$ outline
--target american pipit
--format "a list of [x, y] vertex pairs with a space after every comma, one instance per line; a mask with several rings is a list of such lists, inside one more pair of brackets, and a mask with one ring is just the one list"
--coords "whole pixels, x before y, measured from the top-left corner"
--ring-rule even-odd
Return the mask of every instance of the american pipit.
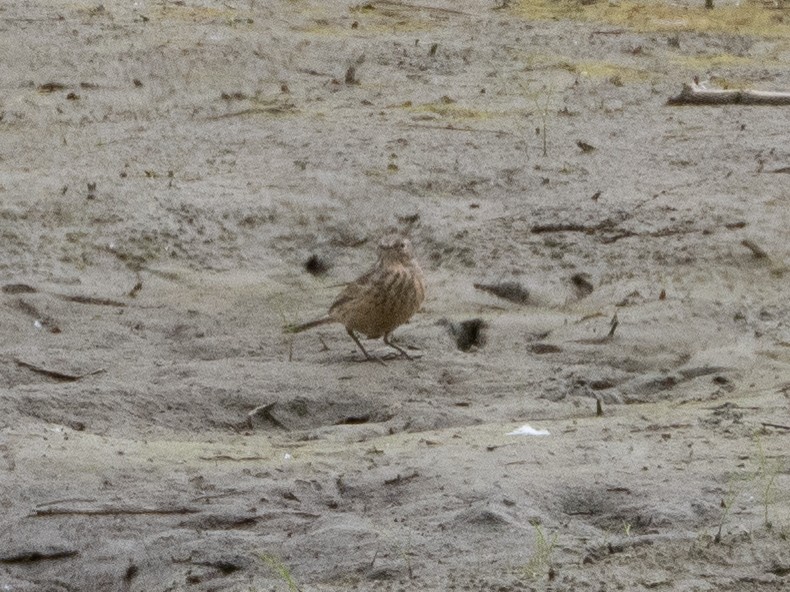
[[384, 343], [395, 349], [407, 358], [411, 359], [406, 351], [390, 341], [391, 332], [409, 320], [422, 304], [425, 294], [424, 276], [413, 255], [410, 240], [399, 236], [392, 236], [382, 239], [378, 246], [378, 259], [370, 270], [346, 286], [331, 306], [327, 315], [315, 320], [285, 328], [285, 332], [296, 333], [321, 325], [334, 322], [342, 323], [353, 340], [368, 360], [379, 360], [366, 351], [356, 334], [360, 333], [371, 339], [383, 338]]

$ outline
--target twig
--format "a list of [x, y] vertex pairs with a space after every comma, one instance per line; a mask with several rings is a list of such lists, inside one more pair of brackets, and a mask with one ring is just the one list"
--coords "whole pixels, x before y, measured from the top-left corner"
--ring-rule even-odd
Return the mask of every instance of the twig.
[[106, 298], [77, 295], [69, 295], [57, 294], [56, 296], [62, 300], [84, 304], [98, 305], [118, 307], [127, 307], [126, 303]]
[[758, 245], [753, 241], [748, 239], [744, 239], [741, 243], [742, 245], [752, 251], [755, 258], [768, 258], [768, 254]]
[[588, 314], [584, 316], [580, 319], [576, 321], [575, 320], [575, 324], [579, 324], [587, 321], [588, 320], [605, 316], [604, 313], [600, 312], [596, 312], [594, 313]]
[[285, 113], [293, 112], [293, 109], [278, 107], [269, 107], [265, 108], [257, 107], [253, 107], [237, 111], [208, 117], [207, 120], [212, 121], [216, 121], [228, 118], [249, 115], [277, 115]]
[[52, 370], [18, 359], [14, 359], [14, 362], [18, 365], [25, 367], [35, 372], [43, 374], [59, 380], [70, 381], [75, 381], [93, 375], [105, 372], [107, 369], [101, 368], [80, 374], [76, 374], [54, 370]]
[[692, 234], [696, 232], [703, 232], [705, 231], [692, 228], [686, 229], [668, 227], [666, 228], [650, 232], [642, 233], [626, 230], [608, 237], [604, 237], [601, 239], [604, 244], [610, 244], [624, 238], [639, 237], [645, 237], [660, 238], [685, 234]]
[[613, 243], [624, 238], [637, 237], [648, 237], [659, 238], [705, 231], [693, 228], [684, 228], [668, 227], [654, 231], [641, 233], [629, 230], [619, 230], [618, 225], [625, 222], [627, 218], [620, 221], [615, 221], [608, 218], [596, 224], [588, 225], [575, 223], [541, 224], [532, 226], [530, 230], [534, 234], [568, 232], [579, 232], [591, 235], [603, 234], [599, 240], [605, 244]]
[[461, 127], [448, 124], [449, 125], [434, 125], [412, 124], [401, 124], [402, 127], [421, 129], [434, 129], [452, 131], [457, 131], [477, 133], [490, 133], [508, 135], [513, 135], [512, 133], [504, 130], [499, 130], [484, 128]]
[[65, 19], [59, 15], [58, 16], [46, 17], [32, 18], [34, 17], [4, 17], [0, 20], [8, 22], [27, 22], [25, 23], [43, 22], [62, 21]]
[[596, 224], [588, 225], [577, 223], [538, 224], [531, 227], [531, 232], [536, 234], [562, 232], [581, 232], [591, 234], [602, 231], [612, 231], [617, 229], [618, 225], [624, 222], [631, 217], [630, 213], [624, 216], [620, 216], [621, 220], [614, 220], [610, 218], [606, 218]]
[[469, 16], [473, 16], [469, 13], [453, 9], [446, 8], [412, 4], [390, 0], [379, 0], [373, 4], [380, 5], [386, 5], [413, 10], [423, 10], [431, 12], [439, 12]]
[[789, 426], [778, 424], [767, 422], [761, 422], [761, 425], [765, 427], [771, 427], [773, 428], [786, 430], [790, 430], [790, 426]]
[[142, 289], [143, 285], [143, 281], [140, 275], [139, 271], [136, 272], [137, 277], [137, 281], [130, 291], [126, 295], [131, 298], [135, 298], [138, 292]]
[[[585, 345], [600, 345], [608, 343], [614, 340], [615, 332], [619, 324], [617, 313], [615, 313], [610, 321], [610, 330], [606, 336], [595, 338], [586, 338], [570, 341], [573, 343], [577, 343]], [[591, 318], [598, 316], [604, 316], [601, 314], [597, 314], [589, 316]]]
[[273, 416], [272, 410], [277, 403], [275, 400], [275, 402], [263, 404], [255, 408], [249, 412], [246, 417], [249, 429], [254, 429], [254, 419], [258, 417], [262, 418], [272, 423], [277, 427], [288, 430], [290, 428]]
[[420, 476], [417, 471], [413, 471], [411, 474], [403, 476], [399, 474], [395, 478], [385, 480], [384, 483], [386, 485], [400, 485], [412, 480]]
[[192, 514], [201, 512], [198, 509], [180, 506], [155, 508], [137, 507], [122, 507], [109, 506], [98, 508], [72, 508], [66, 507], [40, 508], [34, 509], [30, 516], [33, 517], [38, 517], [60, 515], [156, 515], [179, 514]]
[[214, 455], [216, 456], [207, 457], [203, 456], [199, 457], [201, 460], [212, 461], [227, 461], [240, 462], [261, 460], [265, 460], [267, 457], [257, 456], [239, 457], [235, 457], [228, 455]]
[[43, 502], [37, 505], [38, 509], [44, 506], [49, 506], [57, 504], [66, 503], [80, 503], [78, 502], [87, 503], [92, 503], [98, 501], [94, 498], [63, 498], [65, 499], [60, 499], [49, 502]]
[[319, 72], [312, 69], [308, 69], [300, 68], [296, 70], [301, 73], [306, 74], [313, 76], [325, 77], [326, 78], [331, 78], [332, 74], [324, 72]]
[[619, 324], [618, 316], [616, 311], [610, 322], [610, 326], [611, 326], [610, 330], [607, 336], [609, 338], [613, 338], [616, 330]]
[[192, 498], [192, 501], [195, 502], [211, 500], [240, 495], [244, 495], [248, 494], [253, 490], [234, 490], [236, 489], [213, 494], [207, 494], [199, 496]]

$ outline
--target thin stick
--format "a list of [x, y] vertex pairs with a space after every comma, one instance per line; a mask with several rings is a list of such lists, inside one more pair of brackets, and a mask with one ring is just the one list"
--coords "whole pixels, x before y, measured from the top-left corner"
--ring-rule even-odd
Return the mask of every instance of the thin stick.
[[457, 131], [477, 133], [490, 133], [508, 135], [514, 135], [506, 130], [498, 130], [486, 128], [482, 128], [462, 127], [450, 125], [434, 125], [412, 124], [401, 124], [401, 127], [423, 129], [434, 129], [452, 131]]
[[75, 374], [53, 370], [50, 370], [19, 359], [14, 359], [16, 364], [27, 368], [35, 372], [43, 374], [59, 380], [74, 381], [93, 375], [106, 372], [106, 369], [102, 368], [80, 374]]
[[769, 427], [786, 430], [790, 430], [790, 426], [783, 425], [766, 422], [762, 422], [761, 425], [765, 427]]
[[431, 12], [439, 12], [469, 16], [473, 16], [470, 13], [464, 12], [458, 10], [445, 8], [411, 4], [403, 2], [399, 2], [394, 0], [380, 0], [374, 4], [402, 7], [403, 8], [417, 10], [423, 10]]
[[207, 120], [212, 121], [216, 121], [228, 118], [245, 116], [250, 115], [277, 115], [289, 112], [292, 110], [286, 108], [276, 107], [260, 108], [262, 107], [252, 107], [254, 108], [249, 108], [238, 111], [207, 117]]
[[173, 507], [152, 508], [140, 507], [118, 507], [110, 506], [101, 508], [87, 508], [83, 509], [77, 508], [59, 507], [34, 509], [30, 516], [33, 517], [38, 517], [60, 515], [155, 515], [178, 514], [188, 514], [199, 513], [200, 510], [193, 508], [179, 506]]
[[106, 298], [77, 295], [69, 295], [57, 294], [56, 296], [62, 300], [84, 304], [118, 307], [127, 307], [126, 303], [119, 301]]
[[768, 258], [768, 253], [753, 241], [748, 239], [744, 239], [741, 243], [744, 247], [748, 248], [753, 254], [755, 258]]
[[233, 457], [229, 455], [216, 455], [211, 457], [203, 457], [205, 456], [198, 457], [202, 460], [211, 461], [226, 461], [241, 462], [262, 460], [266, 460], [266, 457], [259, 456], [237, 457]]

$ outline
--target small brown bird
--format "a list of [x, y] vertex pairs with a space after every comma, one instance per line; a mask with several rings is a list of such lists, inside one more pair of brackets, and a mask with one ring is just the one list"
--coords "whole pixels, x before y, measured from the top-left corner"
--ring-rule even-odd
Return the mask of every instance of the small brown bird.
[[410, 240], [399, 236], [391, 236], [382, 239], [378, 246], [378, 259], [370, 270], [346, 286], [331, 306], [327, 315], [315, 320], [285, 328], [286, 333], [297, 333], [323, 324], [335, 322], [342, 323], [353, 340], [368, 360], [381, 360], [369, 354], [360, 342], [355, 332], [363, 333], [369, 339], [383, 338], [384, 343], [395, 349], [407, 358], [412, 359], [405, 350], [390, 341], [390, 334], [399, 326], [407, 322], [420, 307], [424, 299], [425, 289], [423, 273], [413, 255]]

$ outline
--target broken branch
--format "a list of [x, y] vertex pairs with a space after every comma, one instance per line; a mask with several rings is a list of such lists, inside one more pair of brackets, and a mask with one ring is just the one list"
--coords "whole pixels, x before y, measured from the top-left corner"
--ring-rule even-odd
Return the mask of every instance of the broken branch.
[[695, 83], [690, 84], [684, 84], [679, 95], [668, 100], [666, 104], [671, 106], [686, 105], [724, 105], [729, 104], [778, 106], [779, 105], [790, 105], [790, 92], [763, 91], [744, 89], [707, 89]]

